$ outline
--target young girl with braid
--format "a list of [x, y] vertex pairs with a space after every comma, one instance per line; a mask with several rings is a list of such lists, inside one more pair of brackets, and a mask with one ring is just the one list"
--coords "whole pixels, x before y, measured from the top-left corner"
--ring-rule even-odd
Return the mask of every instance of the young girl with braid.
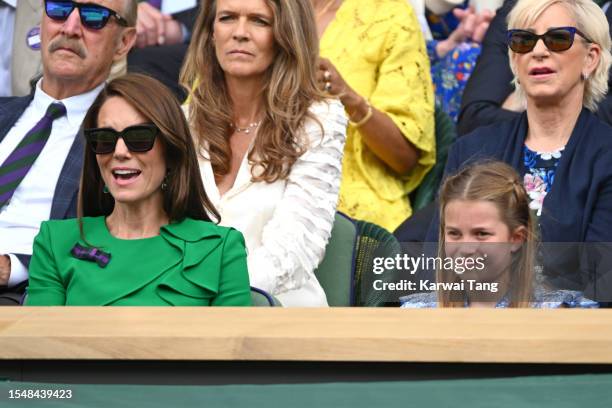
[[436, 282], [419, 283], [420, 288], [437, 289], [429, 292], [412, 294], [401, 299], [403, 308], [443, 307], [536, 307], [545, 308], [568, 307], [597, 307], [597, 303], [584, 298], [580, 292], [567, 290], [556, 290], [547, 286], [535, 272], [535, 264], [537, 245], [536, 220], [529, 207], [530, 199], [515, 170], [503, 162], [487, 162], [467, 167], [445, 180], [439, 194], [440, 208], [439, 247], [436, 270]]

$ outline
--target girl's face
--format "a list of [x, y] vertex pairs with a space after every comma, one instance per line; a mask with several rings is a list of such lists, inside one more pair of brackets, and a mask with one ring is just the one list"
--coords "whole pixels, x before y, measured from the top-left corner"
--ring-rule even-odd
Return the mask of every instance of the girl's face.
[[[491, 202], [487, 201], [451, 200], [444, 209], [444, 228], [445, 250], [446, 256], [456, 259], [455, 265], [458, 265], [457, 258], [474, 259], [474, 267], [466, 268], [461, 277], [465, 279], [474, 279], [480, 282], [495, 282], [502, 278], [511, 263], [512, 253], [517, 251], [525, 240], [527, 228], [521, 226], [512, 231], [502, 219], [499, 209]], [[456, 273], [460, 271], [455, 268]]]

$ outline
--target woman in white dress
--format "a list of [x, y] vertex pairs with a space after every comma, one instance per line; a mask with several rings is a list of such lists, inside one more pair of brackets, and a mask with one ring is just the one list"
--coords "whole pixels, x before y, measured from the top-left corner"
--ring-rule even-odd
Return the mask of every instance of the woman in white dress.
[[347, 120], [341, 104], [321, 92], [317, 77], [318, 41], [314, 17], [309, 0], [204, 0], [181, 75], [181, 83], [191, 91], [186, 109], [190, 125], [199, 145], [200, 167], [206, 190], [221, 216], [221, 225], [233, 226], [244, 234], [248, 251], [248, 265], [251, 285], [272, 293], [284, 306], [327, 306], [326, 296], [313, 272], [323, 258], [332, 227], [337, 201]]

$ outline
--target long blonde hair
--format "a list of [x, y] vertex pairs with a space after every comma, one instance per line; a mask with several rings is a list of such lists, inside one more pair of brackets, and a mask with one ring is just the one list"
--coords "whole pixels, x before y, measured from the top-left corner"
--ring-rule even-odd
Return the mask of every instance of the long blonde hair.
[[[529, 197], [515, 170], [506, 163], [491, 161], [466, 167], [456, 174], [447, 178], [441, 188], [440, 193], [439, 254], [440, 259], [446, 259], [445, 243], [445, 208], [452, 200], [485, 201], [493, 203], [499, 211], [502, 221], [512, 231], [522, 226], [527, 230], [527, 236], [521, 247], [513, 256], [511, 269], [510, 294], [510, 307], [529, 307], [529, 303], [533, 297], [533, 283], [537, 237], [534, 217], [529, 208]], [[438, 301], [441, 307], [464, 307], [464, 299], [458, 299], [449, 291], [439, 290], [438, 295]], [[438, 282], [453, 282], [459, 279], [457, 274], [452, 270], [438, 268], [436, 275]]]
[[[324, 95], [318, 88], [316, 78], [318, 55], [318, 39], [313, 10], [309, 0], [266, 0], [273, 13], [273, 31], [277, 55], [268, 70], [263, 84], [265, 116], [258, 130], [258, 135], [248, 156], [249, 163], [260, 165], [251, 167], [253, 180], [271, 182], [287, 177], [292, 166], [305, 150], [305, 140], [300, 140], [300, 130], [307, 119], [317, 120], [309, 111], [312, 102], [324, 100]], [[222, 176], [229, 172], [231, 153], [229, 138], [233, 121], [232, 106], [224, 78], [224, 73], [217, 59], [212, 35], [216, 12], [217, 0], [203, 0], [180, 78], [182, 84], [190, 94], [189, 114], [190, 124], [198, 138], [199, 148], [203, 148], [205, 141], [215, 176]], [[262, 170], [254, 174], [255, 167]]]

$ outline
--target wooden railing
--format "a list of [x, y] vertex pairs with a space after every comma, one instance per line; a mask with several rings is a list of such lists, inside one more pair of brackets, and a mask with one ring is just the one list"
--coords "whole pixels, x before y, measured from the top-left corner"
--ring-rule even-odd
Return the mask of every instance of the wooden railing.
[[0, 307], [0, 359], [13, 360], [223, 360], [423, 362], [612, 363], [612, 310], [492, 310], [484, 309], [420, 310], [357, 308], [313, 309], [267, 308], [112, 308], [70, 307], [64, 308]]

